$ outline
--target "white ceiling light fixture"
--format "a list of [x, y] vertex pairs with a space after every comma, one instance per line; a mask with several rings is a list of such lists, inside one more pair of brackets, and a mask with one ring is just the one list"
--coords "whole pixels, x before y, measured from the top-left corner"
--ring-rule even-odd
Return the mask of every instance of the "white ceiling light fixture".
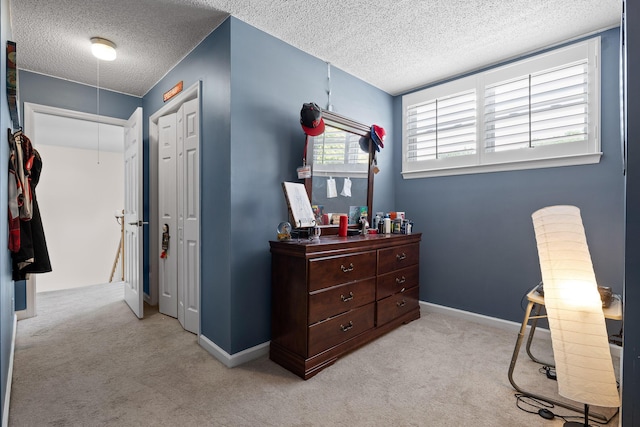
[[109, 40], [99, 37], [92, 37], [90, 40], [92, 44], [92, 54], [97, 58], [96, 63], [96, 100], [97, 130], [97, 163], [100, 164], [100, 84], [100, 60], [108, 61], [112, 61], [116, 59], [116, 45]]
[[95, 57], [101, 60], [112, 61], [116, 59], [116, 45], [109, 40], [103, 38], [97, 37], [91, 38], [92, 48], [92, 52]]

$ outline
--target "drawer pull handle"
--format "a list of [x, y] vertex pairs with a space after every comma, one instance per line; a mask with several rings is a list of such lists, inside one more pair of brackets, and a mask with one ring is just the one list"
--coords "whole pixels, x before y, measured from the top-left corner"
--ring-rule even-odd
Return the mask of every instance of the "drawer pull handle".
[[401, 293], [405, 292], [406, 288], [404, 287], [400, 290], [400, 294]]
[[353, 323], [351, 320], [347, 326], [345, 326], [341, 324], [340, 327], [343, 332], [347, 332], [349, 330], [353, 328]]
[[354, 266], [352, 262], [351, 264], [350, 262], [349, 267], [345, 267], [344, 265], [341, 265], [341, 268], [344, 273], [350, 272], [354, 270]]
[[396, 257], [398, 261], [402, 261], [402, 260], [406, 259], [406, 254], [404, 253], [400, 253], [402, 254], [397, 254], [397, 256]]
[[402, 301], [398, 302], [397, 301], [397, 306], [400, 307], [402, 307], [406, 305], [406, 301], [403, 299]]
[[343, 295], [341, 295], [341, 298], [343, 302], [347, 302], [353, 300], [354, 296], [353, 292], [349, 292], [349, 296], [347, 297], [346, 297]]
[[402, 278], [396, 278], [396, 283], [398, 284], [402, 284], [406, 282], [406, 280], [405, 276], [400, 277]]

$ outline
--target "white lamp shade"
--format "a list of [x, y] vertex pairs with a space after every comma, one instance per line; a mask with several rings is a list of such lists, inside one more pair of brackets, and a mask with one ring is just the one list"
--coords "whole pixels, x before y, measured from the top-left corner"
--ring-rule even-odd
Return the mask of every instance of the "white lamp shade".
[[556, 370], [559, 394], [565, 397], [581, 403], [606, 407], [618, 407], [620, 403], [601, 301], [579, 209], [574, 206], [552, 206], [535, 211], [532, 215], [544, 288], [545, 306], [550, 327]]
[[91, 38], [92, 47], [92, 51], [93, 55], [99, 59], [107, 61], [112, 61], [116, 59], [116, 53], [115, 44], [108, 40], [102, 38], [96, 37]]

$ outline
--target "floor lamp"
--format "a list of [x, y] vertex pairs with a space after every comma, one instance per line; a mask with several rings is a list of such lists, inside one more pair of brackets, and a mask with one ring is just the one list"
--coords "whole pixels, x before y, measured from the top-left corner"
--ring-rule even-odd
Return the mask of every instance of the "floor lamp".
[[[551, 335], [559, 394], [564, 397], [585, 404], [584, 426], [588, 426], [588, 415], [589, 405], [608, 407], [620, 407], [620, 400], [615, 377], [601, 301], [579, 209], [574, 206], [552, 206], [535, 211], [532, 216], [545, 295], [545, 304]], [[564, 426], [580, 426], [582, 423], [568, 422]]]

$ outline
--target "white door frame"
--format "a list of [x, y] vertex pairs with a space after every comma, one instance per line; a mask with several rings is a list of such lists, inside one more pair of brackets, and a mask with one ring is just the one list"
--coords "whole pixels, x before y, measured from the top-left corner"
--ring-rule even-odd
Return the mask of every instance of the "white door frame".
[[[32, 103], [24, 102], [24, 128], [25, 134], [35, 142], [34, 146], [37, 148], [37, 135], [35, 135], [35, 114], [39, 113], [74, 119], [84, 120], [97, 123], [114, 125], [125, 127], [127, 120], [107, 116], [88, 113], [72, 110]], [[18, 320], [36, 316], [36, 275], [32, 273], [26, 283], [27, 303], [27, 309], [16, 312]]]
[[[157, 305], [159, 297], [158, 285], [158, 273], [159, 263], [155, 248], [159, 247], [160, 235], [159, 237], [158, 199], [158, 177], [159, 131], [158, 122], [160, 117], [168, 114], [177, 112], [180, 107], [184, 102], [201, 98], [201, 81], [198, 81], [172, 99], [149, 117], [149, 204], [150, 208], [149, 217], [149, 269], [149, 296], [145, 295], [146, 301], [151, 305]], [[200, 145], [202, 141], [202, 133], [200, 139]], [[200, 270], [196, 273], [200, 276]], [[202, 112], [200, 108], [200, 114], [202, 117]]]

